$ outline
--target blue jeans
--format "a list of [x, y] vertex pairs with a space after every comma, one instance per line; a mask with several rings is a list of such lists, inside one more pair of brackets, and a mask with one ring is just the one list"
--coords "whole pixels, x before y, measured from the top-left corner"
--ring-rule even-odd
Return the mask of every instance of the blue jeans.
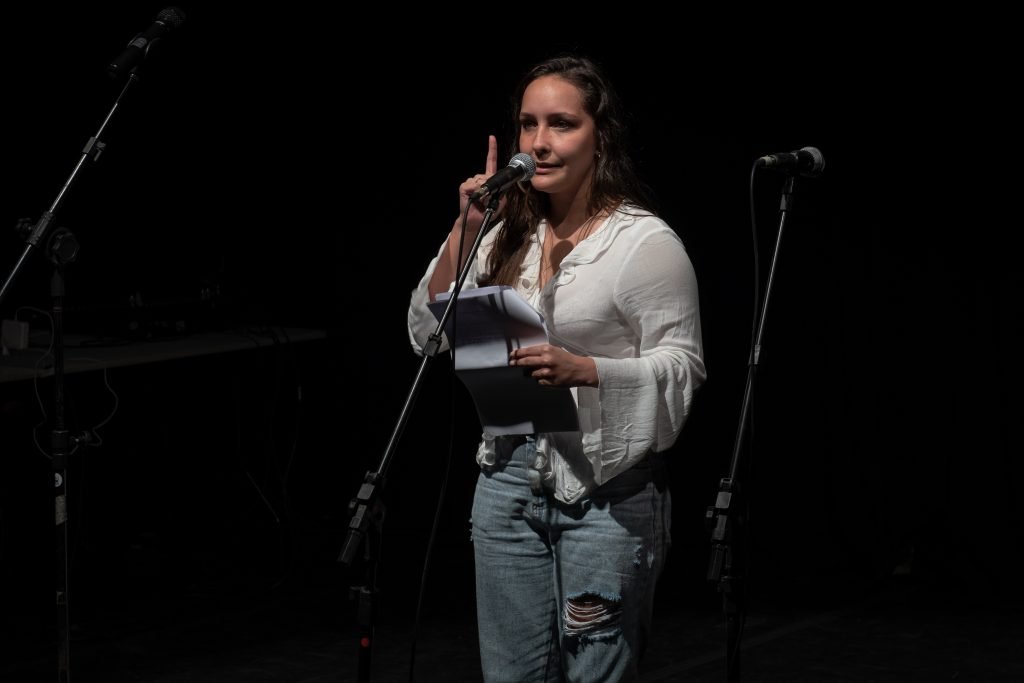
[[476, 600], [482, 670], [487, 683], [579, 682], [584, 683], [638, 680], [638, 664], [650, 631], [655, 586], [669, 548], [671, 507], [664, 464], [660, 456], [651, 455], [595, 490], [590, 497], [574, 505], [564, 505], [547, 492], [531, 490], [528, 465], [533, 459], [536, 445], [528, 439], [479, 475], [473, 504], [472, 521], [476, 576]]

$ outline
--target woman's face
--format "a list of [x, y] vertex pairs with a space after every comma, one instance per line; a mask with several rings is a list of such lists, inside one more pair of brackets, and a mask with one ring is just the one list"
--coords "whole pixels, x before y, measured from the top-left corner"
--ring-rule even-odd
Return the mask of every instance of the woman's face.
[[551, 194], [563, 193], [576, 194], [580, 188], [591, 181], [596, 159], [597, 145], [594, 119], [585, 111], [581, 92], [571, 83], [557, 76], [547, 75], [538, 78], [528, 85], [522, 97], [519, 120], [520, 125], [519, 148], [521, 152], [530, 154], [537, 163], [536, 173], [530, 181], [536, 190]]

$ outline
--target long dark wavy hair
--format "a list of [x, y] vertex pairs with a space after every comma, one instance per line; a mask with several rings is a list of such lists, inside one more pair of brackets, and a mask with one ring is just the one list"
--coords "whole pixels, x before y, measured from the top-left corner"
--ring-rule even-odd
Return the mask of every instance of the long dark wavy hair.
[[[637, 177], [630, 155], [625, 113], [613, 86], [596, 63], [585, 57], [566, 55], [552, 58], [537, 64], [524, 75], [513, 96], [514, 126], [515, 133], [512, 137], [512, 155], [518, 153], [521, 124], [519, 119], [523, 96], [527, 87], [535, 80], [543, 76], [556, 76], [574, 85], [581, 92], [585, 111], [594, 119], [598, 155], [587, 202], [588, 214], [626, 203], [650, 212], [655, 213], [652, 191]], [[488, 272], [481, 280], [481, 285], [502, 284], [514, 285], [530, 245], [529, 237], [549, 211], [550, 200], [547, 194], [534, 190], [529, 183], [520, 183], [506, 197], [501, 216], [502, 220], [487, 265]]]

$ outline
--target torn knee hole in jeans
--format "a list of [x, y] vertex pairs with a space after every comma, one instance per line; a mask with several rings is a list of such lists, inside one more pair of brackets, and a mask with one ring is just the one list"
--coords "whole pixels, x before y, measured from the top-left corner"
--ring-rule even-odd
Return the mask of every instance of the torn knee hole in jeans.
[[605, 597], [595, 593], [585, 593], [578, 596], [568, 598], [565, 603], [564, 618], [566, 636], [577, 636], [597, 633], [617, 624], [622, 612], [622, 605], [620, 600]]

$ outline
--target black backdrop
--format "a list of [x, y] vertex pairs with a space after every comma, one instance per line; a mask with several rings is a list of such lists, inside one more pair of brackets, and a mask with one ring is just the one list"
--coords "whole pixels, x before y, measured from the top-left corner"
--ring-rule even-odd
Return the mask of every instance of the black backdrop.
[[[324, 328], [330, 341], [299, 357], [310, 396], [286, 495], [300, 502], [290, 533], [307, 541], [305, 559], [342, 584], [332, 563], [344, 537], [345, 507], [365, 472], [378, 466], [420, 362], [409, 350], [404, 322], [408, 294], [454, 220], [458, 182], [481, 169], [489, 132], [508, 150], [509, 95], [520, 72], [537, 59], [565, 49], [583, 52], [606, 64], [630, 109], [640, 171], [660, 196], [662, 213], [685, 242], [698, 273], [709, 378], [672, 460], [677, 532], [668, 587], [691, 601], [714, 598], [703, 577], [709, 548], [702, 517], [729, 465], [744, 382], [752, 302], [749, 166], [760, 155], [814, 145], [828, 162], [822, 177], [801, 180], [781, 247], [754, 409], [754, 446], [740, 475], [750, 498], [753, 582], [761, 594], [815, 600], [872, 585], [912, 558], [913, 575], [968, 595], [1017, 594], [1022, 555], [1017, 370], [1009, 361], [1020, 331], [1021, 279], [996, 225], [957, 212], [971, 166], [944, 163], [982, 124], [947, 113], [948, 101], [983, 102], [960, 55], [908, 44], [896, 27], [842, 40], [832, 23], [817, 41], [763, 40], [754, 29], [653, 15], [629, 18], [641, 30], [526, 21], [518, 41], [488, 23], [485, 40], [474, 28], [414, 10], [390, 21], [293, 5], [286, 9], [186, 7], [186, 25], [168, 36], [109, 124], [104, 155], [84, 169], [56, 221], [76, 231], [83, 248], [69, 275], [69, 327], [88, 332], [102, 319], [124, 317], [132, 294], [153, 305], [196, 306], [204, 288], [218, 292], [220, 322]], [[0, 272], [6, 276], [21, 248], [13, 223], [48, 208], [121, 86], [105, 77], [104, 66], [162, 7], [142, 6], [17, 9], [4, 20], [7, 179], [0, 204]], [[441, 357], [431, 368], [389, 468], [385, 586], [413, 591], [453, 444], [438, 556], [452, 560], [434, 580], [445, 590], [466, 590], [468, 505], [475, 468], [473, 408]], [[12, 509], [23, 501], [19, 477], [46, 473], [13, 466], [18, 451], [7, 449], [6, 555], [14, 566], [47, 568], [49, 543], [18, 545]], [[754, 192], [764, 276], [774, 247], [781, 176], [760, 173]], [[19, 306], [47, 307], [48, 265], [36, 257], [2, 305], [5, 319]], [[242, 477], [214, 456], [163, 482], [161, 495], [188, 499], [211, 470]], [[196, 383], [166, 385], [159, 405], [206, 405], [203, 365]], [[190, 421], [187, 448], [205, 448], [239, 422]], [[5, 412], [4, 433], [23, 439], [32, 407]], [[110, 425], [127, 451], [129, 437], [153, 438], [145, 429]], [[218, 504], [189, 518], [198, 527], [224, 510]], [[260, 522], [233, 509], [235, 530]], [[29, 570], [10, 569], [10, 586], [24, 580]], [[986, 204], [995, 184], [968, 196]], [[135, 397], [139, 420], [155, 419], [145, 406]], [[230, 568], [253, 560], [234, 556]]]

